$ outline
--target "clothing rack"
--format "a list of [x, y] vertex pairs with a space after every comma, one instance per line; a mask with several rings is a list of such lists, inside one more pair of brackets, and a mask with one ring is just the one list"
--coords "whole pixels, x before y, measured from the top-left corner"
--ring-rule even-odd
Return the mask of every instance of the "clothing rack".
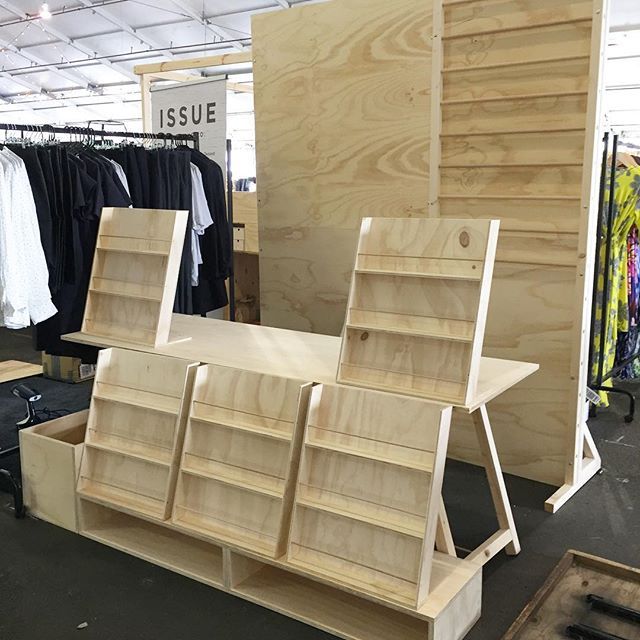
[[[129, 138], [139, 140], [162, 140], [172, 142], [184, 142], [193, 144], [194, 149], [199, 150], [200, 134], [196, 132], [190, 134], [152, 133], [121, 131], [110, 131], [103, 128], [98, 130], [88, 127], [74, 127], [70, 126], [62, 127], [50, 125], [36, 125], [0, 123], [0, 131], [15, 131], [23, 133], [62, 134], [84, 136], [91, 139], [116, 138]], [[233, 201], [231, 167], [231, 141], [227, 139], [227, 216], [232, 249], [233, 247]], [[235, 279], [233, 269], [234, 265], [232, 259], [229, 281], [229, 300], [230, 310], [229, 317], [231, 321], [235, 321]]]
[[82, 135], [93, 139], [109, 137], [114, 138], [128, 138], [142, 140], [156, 140], [189, 142], [193, 144], [195, 149], [199, 149], [199, 133], [195, 132], [191, 134], [154, 133], [148, 133], [124, 131], [112, 131], [101, 129], [100, 130], [87, 127], [61, 127], [49, 125], [12, 124], [0, 123], [0, 130], [35, 133], [50, 134]]
[[[629, 399], [629, 410], [624, 419], [627, 423], [633, 422], [635, 410], [635, 397], [628, 391], [603, 384], [616, 375], [625, 367], [640, 357], [640, 350], [636, 351], [608, 371], [604, 371], [604, 361], [606, 341], [609, 319], [609, 295], [610, 285], [609, 266], [611, 259], [614, 219], [616, 170], [619, 142], [619, 136], [615, 134], [612, 141], [611, 156], [609, 156], [609, 143], [610, 133], [606, 132], [604, 138], [604, 146], [601, 172], [598, 218], [598, 232], [596, 236], [596, 245], [591, 324], [591, 335], [589, 361], [589, 386], [592, 390], [623, 395]], [[598, 347], [597, 374], [593, 374], [594, 350], [593, 341], [598, 313], [601, 317], [600, 338]], [[598, 306], [598, 282], [601, 275], [603, 280], [602, 302]], [[605, 258], [602, 273], [600, 267], [600, 255], [603, 240], [605, 244]], [[606, 197], [607, 175], [609, 180], [608, 200]]]

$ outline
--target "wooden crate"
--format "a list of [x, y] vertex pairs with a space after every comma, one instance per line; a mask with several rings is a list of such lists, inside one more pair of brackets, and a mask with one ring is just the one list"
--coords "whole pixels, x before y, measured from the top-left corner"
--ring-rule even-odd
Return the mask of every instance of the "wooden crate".
[[172, 520], [176, 525], [217, 541], [232, 542], [274, 557], [282, 555], [285, 550], [308, 397], [312, 385], [300, 380], [283, 378], [212, 365], [200, 367], [197, 375], [181, 463]]
[[171, 510], [180, 453], [184, 436], [184, 430], [197, 363], [175, 358], [119, 349], [108, 349], [100, 353], [89, 413], [84, 451], [77, 489], [79, 494], [102, 504], [114, 505], [161, 520], [168, 518]]
[[499, 225], [499, 221], [481, 220], [465, 220], [364, 218], [362, 224], [344, 331], [337, 382], [426, 397], [459, 405], [468, 403], [476, 392]]
[[104, 208], [102, 213], [82, 328], [84, 333], [154, 346], [167, 344], [188, 216], [187, 211], [178, 211], [114, 208]]
[[610, 634], [629, 640], [640, 640], [640, 626], [615, 619], [591, 610], [585, 599], [588, 594], [595, 594], [625, 606], [636, 609], [640, 608], [640, 570], [635, 568], [576, 551], [569, 550], [550, 575], [545, 583], [515, 621], [502, 640], [561, 640], [566, 637], [563, 632], [568, 625], [579, 623], [595, 627]]
[[313, 390], [306, 428], [287, 558], [291, 564], [362, 591], [416, 608], [425, 603], [428, 593], [452, 407], [379, 392], [318, 384]]
[[19, 434], [23, 492], [25, 504], [31, 514], [41, 519], [74, 532], [78, 531], [76, 500], [76, 484], [82, 453], [87, 421], [89, 412], [85, 410], [21, 430]]

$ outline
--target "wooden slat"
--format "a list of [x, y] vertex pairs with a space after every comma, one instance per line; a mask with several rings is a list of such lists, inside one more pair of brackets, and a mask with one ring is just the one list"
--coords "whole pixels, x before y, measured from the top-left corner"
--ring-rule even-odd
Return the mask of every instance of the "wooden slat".
[[433, 465], [433, 456], [425, 452], [396, 446], [390, 443], [366, 439], [335, 432], [324, 429], [309, 428], [305, 444], [309, 447], [325, 449], [334, 452], [362, 458], [373, 461], [395, 465], [426, 472], [430, 472]]
[[441, 318], [421, 317], [395, 313], [371, 311], [352, 308], [349, 312], [346, 327], [366, 331], [377, 331], [427, 337], [440, 338], [465, 342], [471, 342], [473, 338], [474, 324], [469, 321], [450, 320]]
[[480, 280], [482, 263], [479, 261], [421, 258], [410, 256], [397, 256], [358, 254], [355, 269], [359, 272], [376, 273], [382, 275], [402, 275], [431, 278], [471, 280]]
[[449, 105], [443, 115], [443, 135], [490, 134], [508, 131], [539, 131], [539, 133], [570, 130], [584, 127], [585, 122], [586, 96], [581, 95], [552, 98], [505, 99], [499, 102]]
[[452, 195], [479, 196], [517, 197], [528, 196], [579, 196], [582, 171], [582, 166], [546, 167], [489, 167], [476, 166], [471, 168], [441, 168], [442, 199]]
[[42, 366], [14, 360], [9, 360], [0, 362], [0, 383], [8, 382], [14, 380], [26, 377], [41, 375], [42, 373]]
[[503, 32], [511, 30], [528, 29], [537, 26], [591, 20], [591, 4], [586, 0], [569, 0], [562, 4], [549, 0], [487, 0], [483, 2], [473, 2], [458, 4], [445, 4], [445, 38]]
[[588, 89], [588, 58], [580, 58], [568, 60], [561, 59], [557, 62], [543, 62], [500, 68], [478, 69], [472, 66], [465, 69], [445, 73], [443, 98], [446, 102], [459, 100], [480, 99], [495, 99], [532, 94], [565, 94], [573, 92], [585, 93]]

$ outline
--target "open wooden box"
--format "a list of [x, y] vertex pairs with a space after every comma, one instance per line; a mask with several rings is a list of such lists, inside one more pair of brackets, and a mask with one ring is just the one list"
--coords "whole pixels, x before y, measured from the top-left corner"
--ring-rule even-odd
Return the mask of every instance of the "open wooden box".
[[89, 412], [85, 410], [21, 430], [19, 436], [24, 501], [30, 513], [39, 518], [74, 532], [78, 531], [76, 500], [76, 486]]

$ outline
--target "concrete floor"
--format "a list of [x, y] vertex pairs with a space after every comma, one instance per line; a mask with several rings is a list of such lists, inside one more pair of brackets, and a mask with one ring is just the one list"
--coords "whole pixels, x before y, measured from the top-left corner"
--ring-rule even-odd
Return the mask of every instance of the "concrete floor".
[[[15, 520], [6, 495], [0, 493], [0, 640], [65, 640], [75, 637], [91, 640], [294, 640], [320, 640], [331, 636], [178, 575], [35, 519]], [[507, 483], [524, 551], [517, 558], [497, 557], [484, 567], [483, 615], [467, 640], [498, 640], [567, 549], [573, 548], [629, 564], [640, 565], [640, 518], [635, 510], [640, 507], [640, 416], [630, 425], [623, 423], [624, 407], [617, 397], [612, 406], [590, 422], [603, 461], [604, 470], [554, 517], [544, 512], [543, 503], [554, 488], [507, 475]], [[461, 463], [448, 463], [445, 484], [445, 496], [456, 543], [470, 549], [495, 530], [496, 524], [491, 517], [488, 489], [481, 470]], [[45, 386], [50, 408], [65, 407], [76, 410], [88, 405], [88, 385], [72, 385], [32, 379], [33, 386]], [[0, 446], [10, 438], [7, 429], [23, 412], [21, 403], [10, 396], [8, 385], [0, 385]], [[28, 339], [0, 329], [0, 359], [34, 359]], [[77, 626], [86, 622], [88, 626], [78, 631]]]

